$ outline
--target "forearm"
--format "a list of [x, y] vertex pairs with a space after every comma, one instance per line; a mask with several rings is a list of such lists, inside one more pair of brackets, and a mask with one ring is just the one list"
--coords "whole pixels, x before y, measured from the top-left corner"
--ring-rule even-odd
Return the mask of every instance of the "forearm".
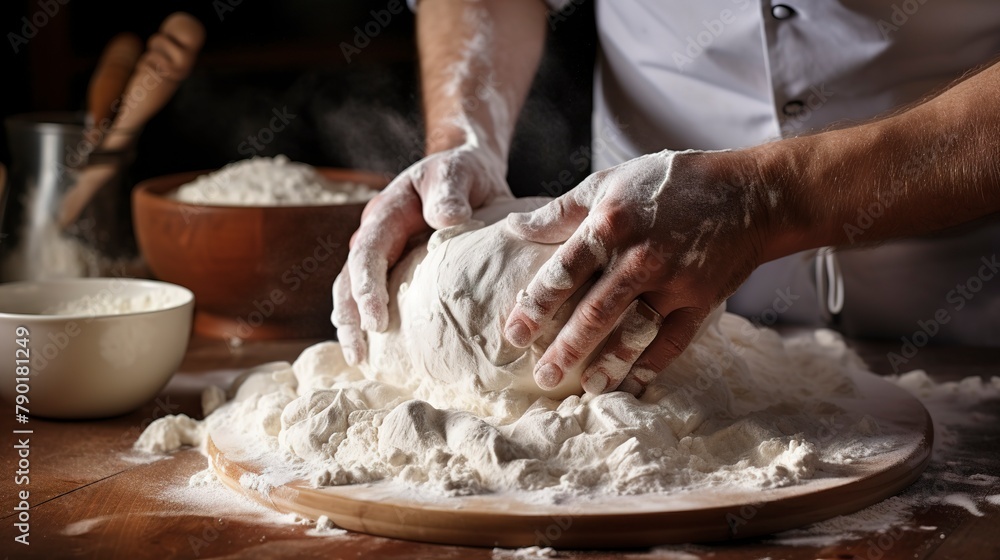
[[421, 0], [417, 16], [417, 31], [426, 131], [426, 149], [428, 154], [466, 144], [485, 146], [506, 162], [515, 123], [537, 68], [544, 45], [546, 8], [541, 0], [491, 0], [476, 2], [465, 0]]
[[764, 256], [768, 259], [819, 246], [843, 246], [874, 243], [894, 238], [926, 234], [1000, 212], [1000, 100], [995, 93], [1000, 87], [1000, 65], [993, 65], [933, 98], [898, 115], [850, 128], [771, 143], [748, 151], [760, 163], [763, 182], [777, 189], [780, 200], [771, 216], [773, 236]]

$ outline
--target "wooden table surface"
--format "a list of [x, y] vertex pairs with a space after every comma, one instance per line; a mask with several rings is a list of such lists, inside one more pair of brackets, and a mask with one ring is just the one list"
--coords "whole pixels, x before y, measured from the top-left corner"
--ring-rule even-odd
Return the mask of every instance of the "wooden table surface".
[[[255, 522], [242, 516], [220, 513], [207, 506], [193, 510], [165, 497], [171, 488], [187, 487], [189, 477], [207, 466], [206, 459], [195, 450], [182, 450], [166, 460], [144, 463], [129, 460], [131, 445], [149, 422], [163, 415], [181, 413], [200, 418], [200, 391], [209, 384], [224, 385], [241, 369], [277, 359], [293, 360], [309, 341], [250, 343], [232, 350], [224, 342], [194, 339], [179, 372], [158, 398], [132, 414], [106, 420], [77, 422], [30, 419], [30, 546], [15, 543], [17, 491], [26, 488], [13, 482], [17, 465], [12, 430], [24, 427], [14, 422], [14, 414], [0, 414], [0, 427], [7, 435], [0, 455], [3, 474], [0, 486], [2, 556], [9, 558], [52, 558], [75, 557], [108, 559], [175, 558], [282, 558], [493, 559], [493, 550], [431, 545], [354, 534], [324, 537], [307, 535], [302, 525]], [[974, 560], [1000, 558], [1000, 506], [981, 506], [984, 516], [975, 516], [956, 506], [935, 505], [919, 508], [908, 525], [911, 530], [869, 534], [835, 544], [792, 546], [766, 539], [721, 544], [662, 547], [651, 551], [591, 552], [557, 550], [559, 558], [614, 559], [634, 558], [793, 559], [866, 559], [897, 558]], [[971, 375], [1000, 375], [1000, 349], [940, 348], [923, 348], [907, 366], [926, 369], [936, 381], [956, 380]], [[953, 467], [957, 473], [1000, 476], [1000, 422], [987, 411], [984, 421], [963, 432]], [[900, 345], [877, 343], [851, 343], [877, 372], [890, 372], [886, 354]], [[1000, 495], [1000, 483], [993, 481], [974, 489], [981, 495]], [[514, 555], [498, 553], [497, 559]]]

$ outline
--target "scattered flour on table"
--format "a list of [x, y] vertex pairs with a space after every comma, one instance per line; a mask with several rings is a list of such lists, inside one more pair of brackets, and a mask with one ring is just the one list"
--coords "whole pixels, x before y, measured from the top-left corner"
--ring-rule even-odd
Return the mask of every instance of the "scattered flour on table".
[[914, 530], [932, 531], [938, 528], [931, 526], [911, 526], [910, 521], [918, 514], [940, 504], [960, 508], [972, 515], [983, 516], [980, 506], [997, 503], [996, 496], [983, 495], [1000, 482], [1000, 477], [977, 472], [979, 458], [958, 454], [959, 440], [964, 432], [983, 422], [996, 422], [1000, 419], [989, 403], [1000, 399], [1000, 376], [986, 381], [979, 377], [971, 377], [955, 382], [935, 383], [922, 369], [886, 378], [910, 392], [924, 404], [933, 419], [935, 436], [932, 460], [918, 481], [898, 495], [849, 515], [837, 517], [799, 529], [778, 534], [774, 541], [779, 544], [825, 546], [848, 540], [858, 539], [874, 530], [879, 535], [866, 544], [870, 546], [869, 557], [881, 557], [901, 536], [903, 531]]
[[232, 163], [211, 174], [204, 175], [178, 188], [173, 195], [178, 201], [203, 205], [269, 206], [324, 205], [364, 202], [372, 198], [377, 191], [358, 183], [328, 180], [310, 165], [288, 161], [287, 157], [279, 155], [275, 157], [257, 157]]
[[[228, 434], [242, 444], [242, 459], [262, 465], [262, 473], [245, 477], [240, 485], [263, 492], [293, 480], [307, 480], [317, 487], [390, 481], [420, 490], [424, 497], [513, 492], [546, 503], [558, 503], [574, 497], [653, 493], [667, 495], [711, 488], [750, 491], [800, 484], [859, 462], [871, 462], [907, 441], [893, 425], [883, 425], [855, 409], [861, 398], [851, 377], [868, 370], [835, 332], [822, 330], [790, 340], [717, 309], [691, 346], [668, 368], [653, 379], [640, 399], [619, 391], [596, 396], [574, 393], [571, 383], [546, 394], [531, 382], [532, 368], [568, 314], [564, 309], [533, 347], [518, 350], [505, 343], [500, 331], [517, 294], [557, 247], [524, 243], [480, 212], [480, 222], [436, 232], [425, 247], [415, 248], [390, 274], [389, 330], [383, 334], [369, 333], [369, 360], [358, 369], [347, 365], [337, 344], [321, 343], [306, 349], [294, 363], [267, 363], [241, 375], [226, 394], [230, 399], [200, 423], [182, 415], [157, 419], [138, 440], [136, 449], [159, 453], [204, 442], [207, 433]], [[903, 523], [915, 505], [906, 497], [888, 500], [855, 514], [815, 525], [806, 532], [783, 535], [778, 538], [840, 539], [863, 527], [893, 527]], [[956, 391], [931, 382], [921, 371], [894, 380], [933, 407], [950, 410], [952, 399], [986, 399], [1000, 384], [963, 381]]]
[[554, 558], [558, 557], [557, 551], [550, 547], [546, 547], [533, 546], [524, 548], [512, 549], [494, 548], [491, 555], [493, 560], [526, 560], [550, 558]]
[[89, 533], [112, 518], [112, 516], [97, 516], [99, 517], [90, 518], [71, 523], [65, 526], [60, 532], [61, 535], [66, 536], [77, 536]]
[[643, 560], [650, 560], [654, 559], [661, 560], [702, 560], [708, 553], [695, 553], [687, 550], [691, 548], [697, 548], [690, 545], [686, 545], [682, 547], [674, 546], [663, 546], [655, 547], [645, 554], [639, 555], [624, 555], [625, 559], [641, 558]]
[[307, 531], [308, 535], [313, 536], [324, 537], [343, 536], [349, 534], [346, 530], [339, 528], [325, 515], [320, 515], [315, 522], [315, 526]]
[[183, 291], [167, 287], [150, 290], [141, 294], [131, 295], [117, 294], [107, 290], [95, 294], [83, 296], [54, 305], [44, 310], [41, 314], [50, 315], [89, 316], [114, 315], [161, 310], [176, 306], [185, 301], [185, 296]]

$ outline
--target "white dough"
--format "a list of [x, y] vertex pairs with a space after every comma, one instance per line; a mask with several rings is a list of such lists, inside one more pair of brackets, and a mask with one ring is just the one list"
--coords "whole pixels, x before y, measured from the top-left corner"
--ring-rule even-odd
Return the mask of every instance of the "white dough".
[[[206, 431], [237, 439], [246, 456], [265, 465], [259, 480], [247, 481], [263, 492], [294, 479], [306, 479], [318, 487], [388, 480], [447, 496], [509, 491], [533, 492], [542, 499], [562, 500], [569, 496], [679, 492], [718, 487], [756, 489], [794, 485], [851, 462], [892, 450], [900, 444], [899, 433], [842, 404], [859, 397], [849, 374], [866, 367], [835, 333], [826, 330], [790, 340], [720, 310], [709, 318], [700, 335], [668, 369], [655, 376], [640, 399], [621, 392], [581, 396], [577, 371], [548, 398], [535, 386], [530, 373], [546, 342], [526, 350], [510, 347], [499, 334], [516, 295], [557, 247], [518, 242], [500, 224], [453, 228], [436, 233], [425, 248], [418, 248], [394, 269], [390, 283], [390, 324], [386, 334], [369, 334], [369, 361], [360, 369], [347, 366], [337, 343], [322, 343], [306, 349], [294, 363], [270, 363], [241, 378], [232, 400], [205, 419]], [[139, 442], [143, 449], [164, 450], [171, 420], [156, 420]], [[517, 201], [493, 207], [475, 217], [485, 224], [533, 201]], [[568, 304], [556, 326], [565, 321]]]
[[[435, 232], [426, 245], [410, 252], [392, 271], [389, 283], [389, 329], [384, 333], [368, 332], [369, 360], [361, 366], [367, 376], [410, 388], [423, 398], [447, 392], [447, 402], [468, 401], [466, 409], [482, 403], [484, 394], [503, 391], [533, 399], [539, 395], [560, 398], [582, 393], [580, 382], [581, 369], [568, 371], [559, 386], [551, 391], [541, 391], [532, 378], [534, 365], [554, 338], [558, 329], [551, 329], [528, 349], [513, 347], [502, 336], [504, 321], [514, 306], [517, 294], [526, 287], [542, 264], [555, 253], [559, 245], [544, 245], [520, 240], [508, 231], [502, 220], [487, 226], [484, 220], [495, 221], [510, 212], [539, 206], [535, 199], [519, 199], [479, 212], [472, 223]], [[573, 298], [561, 309], [555, 326], [565, 323], [578, 298]]]

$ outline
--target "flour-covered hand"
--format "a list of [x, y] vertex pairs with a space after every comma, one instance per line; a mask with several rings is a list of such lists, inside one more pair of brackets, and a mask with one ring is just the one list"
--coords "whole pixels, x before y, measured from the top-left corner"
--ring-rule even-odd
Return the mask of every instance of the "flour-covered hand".
[[521, 294], [505, 325], [505, 338], [520, 348], [533, 343], [568, 297], [592, 281], [569, 320], [539, 360], [534, 371], [535, 380], [541, 388], [554, 387], [568, 370], [583, 366], [606, 338], [608, 342], [582, 374], [583, 389], [596, 394], [617, 389], [639, 395], [650, 381], [689, 345], [707, 315], [736, 289], [763, 260], [771, 213], [779, 196], [762, 184], [753, 161], [738, 152], [662, 152], [641, 157], [590, 176], [578, 187], [534, 212], [508, 216], [508, 225], [516, 235], [534, 242], [563, 244]]
[[512, 197], [505, 180], [506, 162], [491, 150], [467, 144], [458, 147], [434, 153], [415, 163], [400, 174], [378, 195], [369, 202], [363, 213], [360, 227], [353, 236], [348, 260], [333, 286], [334, 309], [332, 318], [347, 361], [352, 364], [365, 360], [367, 352], [364, 330], [384, 331], [388, 326], [387, 272], [402, 255], [410, 239], [427, 231], [460, 224], [470, 219], [473, 210], [497, 199]]

